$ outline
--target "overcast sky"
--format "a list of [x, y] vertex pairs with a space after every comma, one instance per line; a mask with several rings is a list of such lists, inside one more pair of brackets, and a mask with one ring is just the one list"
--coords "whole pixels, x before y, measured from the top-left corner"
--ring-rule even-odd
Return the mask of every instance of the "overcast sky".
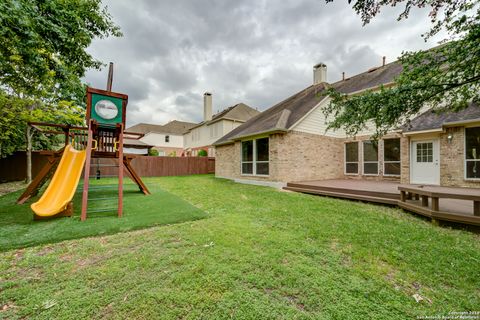
[[[429, 29], [428, 11], [415, 9], [408, 20], [396, 22], [399, 10], [389, 8], [365, 27], [345, 0], [338, 0], [326, 5], [324, 0], [201, 0], [134, 0], [104, 0], [105, 4], [124, 34], [122, 38], [97, 39], [88, 50], [94, 57], [106, 63], [110, 61], [115, 63], [113, 90], [128, 94], [127, 125], [142, 122], [160, 124], [176, 119], [185, 121], [200, 122], [203, 116], [203, 92], [213, 92], [213, 113], [237, 103], [243, 102], [262, 111], [311, 84], [313, 76], [312, 66], [320, 61], [326, 64], [328, 81], [333, 82], [341, 79], [341, 72], [345, 71], [347, 77], [381, 64], [381, 57], [385, 55], [389, 63], [405, 51], [432, 47], [437, 44], [438, 37], [426, 43], [420, 35]], [[107, 67], [102, 71], [88, 71], [85, 81], [94, 87], [105, 88], [107, 73]]]

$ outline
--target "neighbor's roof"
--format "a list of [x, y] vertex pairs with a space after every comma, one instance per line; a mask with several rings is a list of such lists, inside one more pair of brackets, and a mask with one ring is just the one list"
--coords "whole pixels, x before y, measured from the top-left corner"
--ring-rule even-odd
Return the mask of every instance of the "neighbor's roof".
[[195, 123], [185, 122], [181, 121], [173, 120], [164, 125], [160, 125], [141, 123], [135, 125], [126, 129], [126, 131], [130, 132], [134, 132], [146, 134], [151, 132], [158, 133], [164, 133], [181, 135], [196, 125]]
[[476, 120], [480, 120], [480, 106], [475, 103], [471, 103], [468, 107], [464, 109], [457, 112], [437, 112], [433, 110], [428, 110], [412, 120], [403, 128], [404, 132], [412, 132], [432, 130], [436, 129], [440, 129], [446, 125], [455, 123], [468, 122]]
[[208, 121], [203, 121], [190, 128], [190, 130], [201, 126], [205, 124], [208, 125], [217, 122], [221, 120], [231, 120], [239, 122], [245, 122], [260, 113], [260, 112], [243, 103], [239, 103], [223, 110], [212, 116], [212, 120]]
[[[312, 85], [268, 109], [248, 121], [230, 132], [214, 143], [216, 145], [231, 143], [235, 140], [240, 138], [268, 132], [282, 131], [286, 131], [317, 105], [326, 96], [322, 95], [326, 88], [326, 84], [322, 84]], [[395, 77], [400, 74], [402, 67], [400, 63], [396, 62], [392, 62], [384, 66], [373, 68], [365, 72], [329, 85], [341, 93], [352, 93], [373, 88], [393, 82]]]
[[153, 147], [153, 146], [136, 139], [127, 139], [129, 138], [123, 140], [125, 141], [123, 142], [125, 146], [142, 147]]

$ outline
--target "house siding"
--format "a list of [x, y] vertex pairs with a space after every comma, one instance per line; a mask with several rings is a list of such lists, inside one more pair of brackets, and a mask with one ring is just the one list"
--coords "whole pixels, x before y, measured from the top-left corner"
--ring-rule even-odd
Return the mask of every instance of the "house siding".
[[320, 179], [328, 179], [341, 178], [343, 175], [343, 145], [341, 139], [316, 135], [293, 131], [286, 134], [273, 134], [269, 136], [270, 149], [269, 154], [270, 159], [269, 166], [269, 177], [241, 175], [240, 168], [240, 154], [241, 142], [216, 147], [216, 176], [225, 178], [257, 180], [281, 182]]
[[[475, 187], [480, 188], [480, 181], [468, 180], [465, 179], [465, 129], [462, 125], [457, 127], [446, 128], [445, 133], [442, 133], [440, 137], [440, 180], [442, 186]], [[452, 141], [448, 143], [448, 135], [452, 134]]]
[[239, 157], [240, 153], [235, 151], [238, 144], [227, 144], [229, 145], [217, 146], [215, 149], [216, 160], [215, 163], [215, 176], [225, 178], [235, 178], [239, 173], [239, 168], [240, 162]]
[[[346, 131], [342, 129], [328, 129], [328, 123], [333, 120], [333, 115], [325, 116], [324, 112], [324, 108], [330, 103], [330, 98], [318, 104], [315, 108], [294, 126], [293, 129], [295, 131], [324, 136], [339, 138], [346, 138], [347, 136]], [[374, 127], [373, 121], [367, 124], [367, 128], [358, 133], [359, 136], [370, 135], [374, 134], [375, 130], [369, 129]]]

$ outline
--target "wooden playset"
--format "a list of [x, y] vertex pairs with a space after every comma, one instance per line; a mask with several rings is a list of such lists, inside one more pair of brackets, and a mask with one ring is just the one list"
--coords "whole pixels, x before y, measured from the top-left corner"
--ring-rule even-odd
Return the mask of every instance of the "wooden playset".
[[[87, 127], [83, 127], [35, 122], [28, 123], [35, 129], [48, 134], [65, 134], [65, 145], [61, 150], [43, 152], [49, 155], [48, 161], [17, 201], [20, 205], [36, 194], [45, 182], [51, 178], [51, 182], [40, 199], [31, 206], [33, 211], [35, 219], [63, 216], [70, 216], [74, 213], [72, 201], [83, 171], [83, 176], [81, 220], [85, 221], [88, 212], [112, 211], [111, 208], [93, 211], [88, 209], [89, 200], [100, 201], [108, 200], [104, 197], [96, 198], [90, 197], [90, 193], [98, 187], [90, 187], [90, 178], [98, 178], [99, 166], [118, 167], [118, 189], [116, 210], [119, 218], [123, 213], [123, 181], [124, 170], [146, 196], [151, 193], [131, 165], [132, 156], [125, 155], [123, 148], [125, 135], [138, 140], [142, 135], [135, 133], [124, 132], [126, 111], [128, 99], [127, 95], [111, 91], [112, 75], [112, 65], [110, 65], [109, 78], [107, 84], [107, 91], [88, 87], [86, 94], [87, 100], [86, 117]], [[98, 159], [115, 159], [115, 164], [99, 164]], [[91, 175], [91, 168], [97, 168], [97, 174]], [[42, 130], [41, 127], [55, 128], [58, 130]], [[94, 158], [98, 163], [91, 163]]]

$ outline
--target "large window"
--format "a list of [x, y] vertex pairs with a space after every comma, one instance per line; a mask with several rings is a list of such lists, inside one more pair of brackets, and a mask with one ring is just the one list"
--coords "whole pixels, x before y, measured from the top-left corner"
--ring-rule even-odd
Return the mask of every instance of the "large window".
[[358, 142], [350, 142], [345, 144], [345, 173], [348, 174], [358, 174], [359, 159], [358, 146]]
[[466, 179], [480, 179], [480, 127], [476, 127], [472, 128], [465, 128], [465, 136], [466, 142], [465, 140], [466, 154], [466, 166], [465, 164], [466, 172]]
[[400, 139], [396, 138], [397, 139], [384, 139], [384, 175], [400, 175], [401, 169], [400, 154]]
[[378, 175], [378, 141], [370, 140], [368, 140], [363, 142], [363, 174], [370, 175]]
[[244, 141], [242, 143], [242, 159], [241, 166], [242, 174], [259, 175], [269, 175], [269, 138], [260, 138], [260, 139]]

